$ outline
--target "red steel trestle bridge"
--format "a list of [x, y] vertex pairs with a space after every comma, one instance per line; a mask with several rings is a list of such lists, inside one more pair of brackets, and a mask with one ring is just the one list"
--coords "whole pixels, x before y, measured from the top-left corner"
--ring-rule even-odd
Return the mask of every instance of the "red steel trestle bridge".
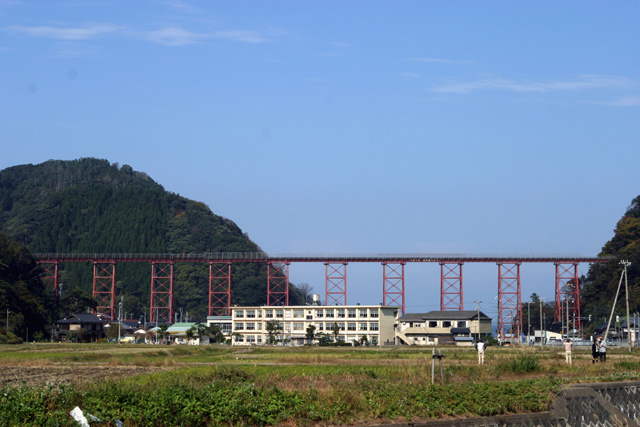
[[55, 295], [59, 296], [59, 264], [70, 262], [93, 262], [93, 295], [98, 301], [97, 310], [113, 319], [116, 314], [116, 264], [126, 262], [143, 262], [151, 264], [150, 322], [166, 321], [171, 324], [174, 317], [174, 267], [176, 263], [209, 263], [209, 315], [229, 315], [231, 305], [231, 265], [239, 263], [266, 263], [268, 272], [267, 295], [267, 306], [289, 305], [289, 267], [292, 262], [320, 262], [325, 264], [325, 305], [347, 305], [347, 264], [352, 263], [378, 263], [382, 265], [383, 305], [400, 307], [401, 313], [405, 313], [405, 267], [407, 263], [439, 263], [441, 267], [440, 310], [463, 310], [463, 264], [468, 263], [495, 263], [498, 268], [498, 333], [502, 339], [521, 337], [523, 328], [522, 321], [521, 286], [520, 267], [522, 263], [552, 263], [555, 267], [555, 321], [559, 322], [566, 316], [575, 319], [576, 328], [581, 329], [578, 264], [608, 262], [609, 258], [597, 257], [550, 255], [500, 255], [493, 256], [457, 254], [381, 254], [359, 255], [270, 255], [262, 252], [246, 253], [218, 253], [186, 254], [33, 254], [44, 270], [43, 280], [49, 283]]

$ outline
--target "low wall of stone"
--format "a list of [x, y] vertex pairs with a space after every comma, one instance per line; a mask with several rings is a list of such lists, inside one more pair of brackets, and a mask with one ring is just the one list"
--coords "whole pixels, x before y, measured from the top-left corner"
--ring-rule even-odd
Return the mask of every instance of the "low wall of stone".
[[509, 415], [492, 417], [470, 418], [416, 423], [394, 424], [393, 427], [451, 427], [455, 426], [468, 427], [605, 427], [640, 426], [640, 382], [619, 382], [617, 383], [601, 383], [573, 385], [562, 390], [554, 401], [549, 412], [542, 413]]

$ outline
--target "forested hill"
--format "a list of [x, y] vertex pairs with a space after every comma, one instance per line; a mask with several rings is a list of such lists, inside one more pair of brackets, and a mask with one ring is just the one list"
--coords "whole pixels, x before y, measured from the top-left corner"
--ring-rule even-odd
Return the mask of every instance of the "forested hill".
[[[53, 160], [37, 165], [20, 165], [0, 171], [0, 229], [32, 252], [85, 253], [181, 253], [224, 252], [252, 252], [260, 250], [234, 222], [214, 214], [206, 205], [166, 191], [143, 172], [137, 172], [127, 165], [110, 164], [107, 160], [85, 158], [72, 161]], [[190, 318], [205, 319], [208, 301], [208, 265], [177, 264], [175, 276], [176, 308], [190, 313]], [[126, 312], [136, 317], [149, 308], [150, 268], [148, 264], [119, 264], [117, 272], [118, 293], [124, 295]], [[232, 304], [266, 304], [267, 275], [265, 266], [249, 264], [236, 266], [232, 269]], [[78, 287], [90, 291], [92, 286], [91, 266], [67, 263], [62, 274], [63, 290]], [[295, 302], [297, 295], [295, 291], [292, 297]]]
[[[623, 268], [619, 261], [626, 260], [632, 263], [628, 268], [629, 302], [630, 310], [632, 317], [635, 312], [640, 312], [640, 195], [633, 200], [633, 201], [617, 224], [614, 233], [614, 237], [603, 246], [600, 256], [614, 256], [613, 260], [605, 264], [593, 264], [590, 268], [587, 276], [584, 280], [581, 296], [584, 305], [582, 311], [584, 316], [593, 315], [599, 323], [609, 316]], [[616, 309], [616, 314], [626, 316], [625, 296], [624, 283], [623, 283]]]

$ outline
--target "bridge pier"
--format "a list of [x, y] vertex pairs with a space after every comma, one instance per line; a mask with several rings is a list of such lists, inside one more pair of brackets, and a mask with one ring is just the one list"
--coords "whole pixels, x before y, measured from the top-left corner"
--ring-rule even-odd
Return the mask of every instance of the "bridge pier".
[[344, 306], [347, 305], [347, 262], [337, 263], [325, 262], [325, 279], [326, 301], [326, 305], [340, 305]]
[[440, 261], [441, 271], [441, 299], [440, 310], [443, 311], [449, 310], [460, 311], [464, 309], [463, 296], [463, 277], [462, 270], [463, 262], [445, 261]]
[[393, 262], [391, 263], [383, 262], [383, 305], [388, 306], [396, 305], [401, 307], [401, 314], [404, 315], [405, 311], [405, 262]]
[[230, 315], [231, 297], [231, 262], [219, 263], [209, 262], [209, 299], [208, 316], [226, 316]]
[[520, 269], [520, 262], [511, 261], [497, 262], [498, 268], [498, 327], [497, 331], [503, 342], [506, 337], [505, 330], [509, 329], [510, 337], [520, 341], [522, 334], [522, 317], [521, 294]]
[[290, 263], [286, 262], [282, 264], [278, 264], [271, 262], [267, 262], [268, 269], [268, 273], [267, 306], [285, 306], [289, 305], [289, 267]]
[[151, 292], [150, 311], [150, 322], [158, 324], [161, 320], [171, 325], [174, 321], [174, 295], [173, 291], [174, 287], [174, 262], [159, 261], [161, 262], [152, 262]]
[[[576, 329], [581, 330], [580, 307], [579, 285], [578, 268], [578, 263], [565, 263], [555, 262], [556, 271], [555, 284], [555, 322], [567, 323], [567, 316], [570, 322], [574, 322]], [[566, 329], [568, 337], [569, 325], [567, 324]]]
[[116, 264], [112, 261], [106, 261], [104, 262], [94, 262], [93, 275], [93, 296], [98, 302], [96, 309], [97, 313], [102, 313], [107, 316], [113, 321], [116, 315], [115, 304], [116, 295], [115, 291], [116, 281]]
[[59, 281], [59, 264], [56, 260], [52, 262], [41, 262], [37, 263], [44, 269], [41, 279], [47, 287], [51, 288], [55, 303], [58, 304], [60, 296]]

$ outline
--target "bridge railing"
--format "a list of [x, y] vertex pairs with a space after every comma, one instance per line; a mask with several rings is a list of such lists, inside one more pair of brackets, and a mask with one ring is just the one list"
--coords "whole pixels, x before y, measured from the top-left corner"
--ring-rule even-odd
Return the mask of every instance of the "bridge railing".
[[51, 260], [60, 261], [132, 261], [197, 262], [215, 261], [258, 262], [262, 261], [283, 262], [330, 262], [334, 263], [349, 262], [443, 262], [449, 263], [462, 262], [560, 262], [564, 263], [583, 262], [593, 263], [610, 261], [611, 257], [591, 257], [575, 254], [483, 254], [439, 253], [388, 253], [366, 254], [332, 254], [328, 253], [316, 254], [267, 253], [263, 252], [203, 252], [205, 253], [176, 254], [102, 253], [33, 253], [34, 258], [43, 261]]

